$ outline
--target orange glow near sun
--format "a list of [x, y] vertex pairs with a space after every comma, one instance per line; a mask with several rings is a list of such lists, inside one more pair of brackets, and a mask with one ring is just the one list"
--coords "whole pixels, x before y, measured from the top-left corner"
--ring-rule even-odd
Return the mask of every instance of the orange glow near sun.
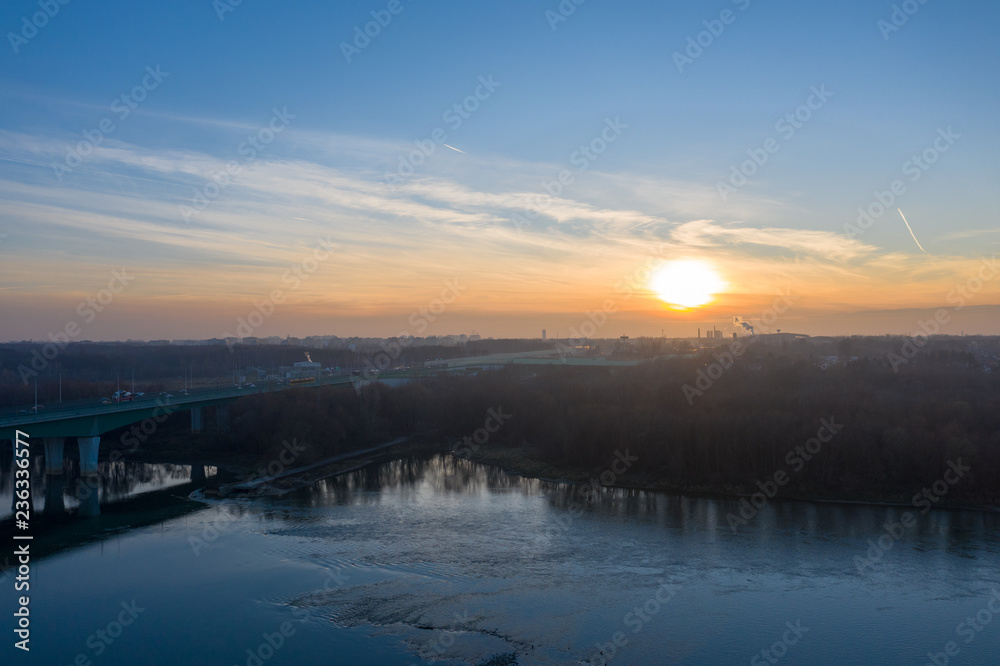
[[726, 284], [711, 264], [705, 261], [686, 259], [666, 262], [650, 277], [650, 287], [659, 297], [673, 309], [683, 311], [697, 308], [712, 302], [716, 294], [725, 288]]

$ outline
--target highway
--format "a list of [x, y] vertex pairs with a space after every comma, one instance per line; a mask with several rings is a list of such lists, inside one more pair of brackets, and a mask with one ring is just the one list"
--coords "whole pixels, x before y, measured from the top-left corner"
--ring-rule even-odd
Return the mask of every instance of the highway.
[[135, 400], [108, 404], [101, 404], [106, 397], [96, 397], [46, 405], [33, 414], [30, 406], [10, 407], [0, 414], [0, 428], [35, 424], [70, 418], [111, 414], [150, 409], [159, 406], [179, 408], [221, 400], [229, 400], [250, 395], [350, 383], [352, 379], [350, 375], [340, 375], [320, 379], [313, 383], [289, 385], [284, 383], [271, 382], [253, 387], [233, 387], [223, 388], [207, 387], [185, 391], [165, 392], [171, 397], [149, 394]]

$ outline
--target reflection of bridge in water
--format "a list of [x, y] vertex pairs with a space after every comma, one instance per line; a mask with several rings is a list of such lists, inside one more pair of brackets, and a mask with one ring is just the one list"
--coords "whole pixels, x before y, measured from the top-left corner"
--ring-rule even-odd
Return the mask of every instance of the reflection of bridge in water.
[[[54, 475], [44, 474], [44, 464], [40, 457], [32, 460], [31, 490], [32, 513], [54, 516], [70, 513], [85, 517], [98, 516], [102, 505], [134, 499], [138, 496], [188, 484], [197, 484], [219, 473], [215, 466], [113, 461], [100, 462], [97, 474], [82, 475], [75, 460], [65, 460], [64, 474]], [[0, 497], [11, 496], [11, 515], [15, 501], [13, 484], [15, 467], [6, 459], [0, 462]], [[4, 512], [0, 508], [0, 520]]]
[[[206, 504], [188, 499], [189, 493], [202, 485], [196, 481], [204, 475], [211, 477], [219, 472], [215, 467], [129, 462], [113, 463], [101, 460], [98, 475], [81, 476], [75, 460], [68, 460], [64, 475], [44, 475], [44, 460], [39, 457], [32, 461], [31, 549], [33, 561], [90, 544], [112, 542], [128, 531], [159, 524], [204, 509]], [[12, 495], [13, 471], [5, 455], [0, 463], [0, 532], [14, 531], [14, 514], [7, 511], [11, 503], [4, 500]], [[10, 575], [13, 559], [0, 556], [0, 582]]]

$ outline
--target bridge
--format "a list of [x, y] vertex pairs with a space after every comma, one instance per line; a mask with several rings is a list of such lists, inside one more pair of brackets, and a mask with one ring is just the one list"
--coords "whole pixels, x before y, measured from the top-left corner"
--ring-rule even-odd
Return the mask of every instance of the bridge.
[[227, 416], [225, 407], [228, 403], [249, 395], [348, 384], [358, 379], [350, 376], [335, 376], [301, 384], [270, 383], [252, 387], [217, 389], [213, 388], [194, 390], [175, 396], [147, 396], [126, 402], [102, 404], [97, 399], [68, 403], [36, 410], [22, 410], [18, 413], [0, 416], [0, 439], [15, 439], [18, 430], [34, 438], [41, 438], [44, 446], [47, 475], [62, 475], [63, 450], [66, 438], [75, 437], [79, 445], [81, 475], [98, 474], [98, 458], [101, 435], [134, 423], [141, 423], [144, 433], [148, 422], [151, 431], [169, 415], [178, 411], [190, 411], [192, 433], [202, 431], [203, 407], [216, 407], [216, 417], [223, 421]]
[[148, 396], [123, 403], [103, 404], [97, 399], [61, 403], [56, 407], [0, 414], [0, 439], [14, 439], [19, 431], [43, 441], [47, 475], [62, 475], [63, 451], [66, 438], [76, 437], [79, 447], [81, 475], [97, 475], [101, 435], [139, 422], [144, 433], [151, 434], [166, 417], [177, 411], [190, 411], [192, 433], [201, 432], [204, 407], [213, 407], [221, 424], [228, 418], [226, 404], [249, 395], [356, 383], [365, 380], [406, 380], [435, 373], [513, 365], [582, 365], [608, 367], [635, 365], [643, 361], [610, 361], [604, 358], [554, 357], [551, 349], [540, 352], [527, 352], [431, 361], [424, 366], [398, 367], [380, 374], [375, 368], [363, 378], [353, 375], [337, 375], [302, 384], [271, 382], [258, 386], [235, 387], [226, 389], [208, 388], [181, 392], [176, 396]]

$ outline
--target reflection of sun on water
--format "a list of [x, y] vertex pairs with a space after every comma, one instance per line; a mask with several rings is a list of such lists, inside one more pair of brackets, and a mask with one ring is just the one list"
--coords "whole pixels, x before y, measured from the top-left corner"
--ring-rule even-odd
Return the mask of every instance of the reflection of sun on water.
[[698, 260], [677, 260], [666, 263], [653, 274], [650, 280], [650, 286], [662, 300], [675, 310], [688, 310], [708, 304], [713, 300], [715, 294], [727, 286], [710, 263]]

